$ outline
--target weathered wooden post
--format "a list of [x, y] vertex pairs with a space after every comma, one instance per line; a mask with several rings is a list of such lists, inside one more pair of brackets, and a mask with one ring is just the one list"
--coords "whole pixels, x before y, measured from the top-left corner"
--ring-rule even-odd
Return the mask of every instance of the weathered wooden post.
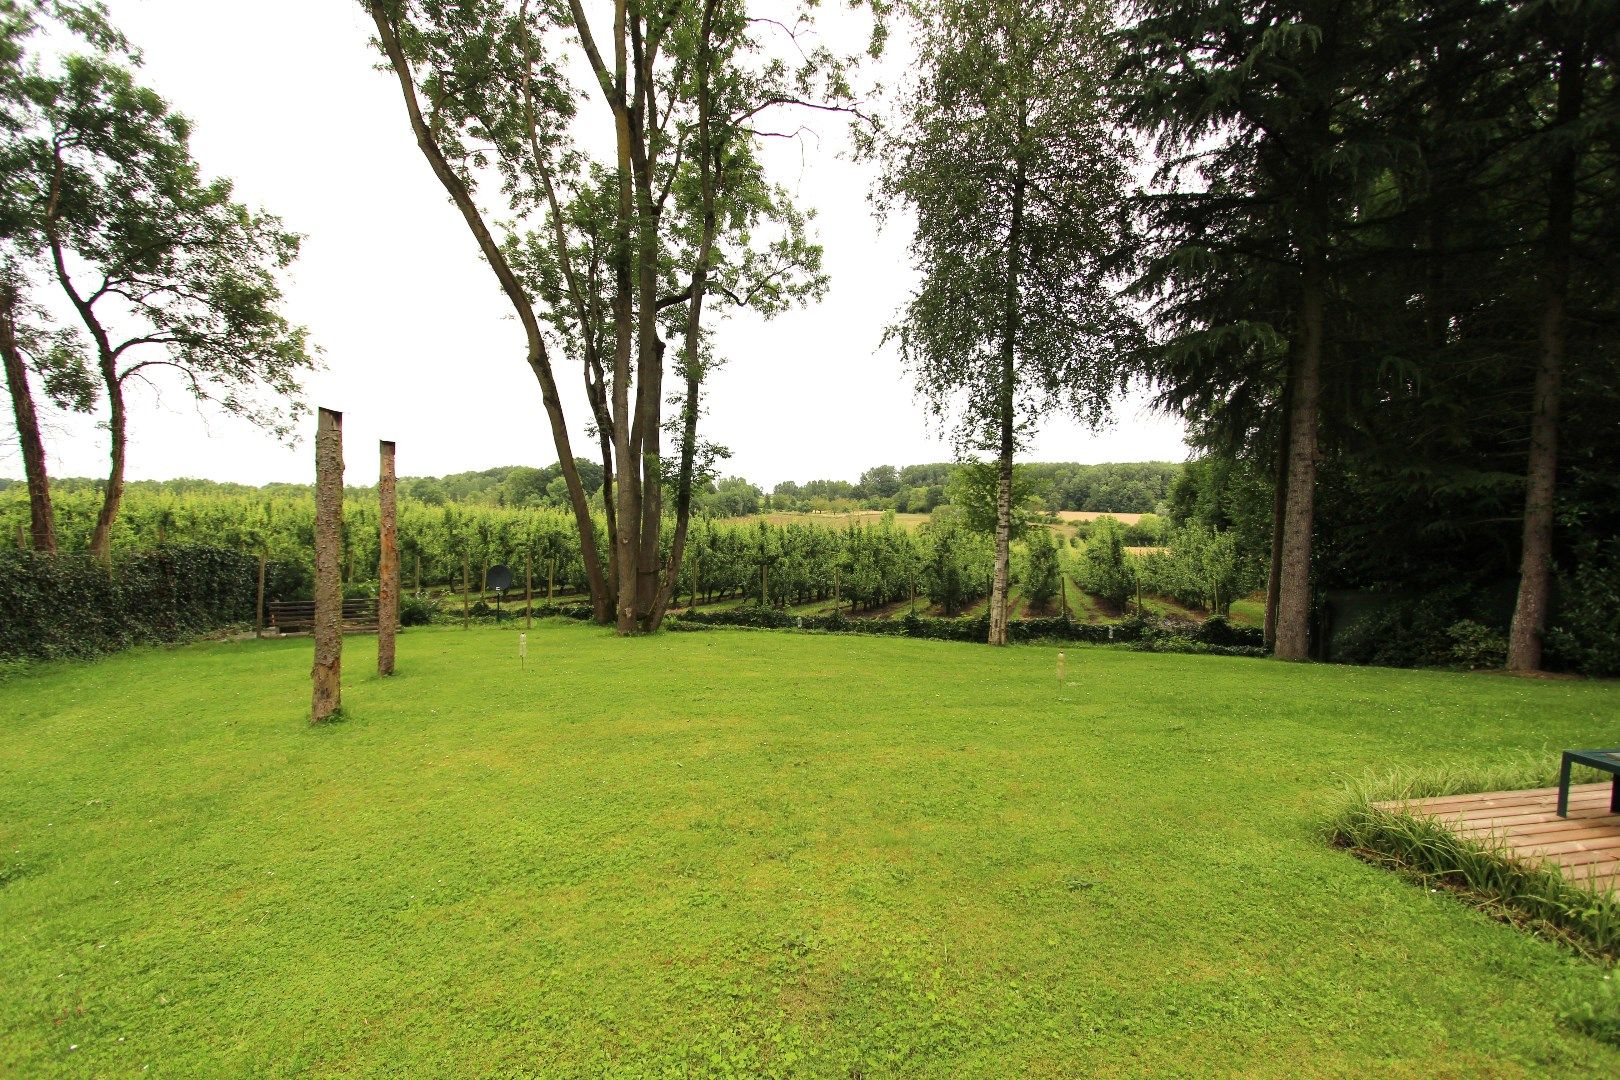
[[1066, 575], [1060, 575], [1061, 609], [1064, 618], [1067, 619], [1070, 614], [1066, 593]]
[[340, 576], [343, 462], [341, 440], [342, 413], [323, 408], [319, 410], [316, 444], [316, 472], [314, 662], [312, 672], [313, 689], [311, 723], [321, 723], [337, 715], [341, 708], [342, 593]]
[[554, 584], [556, 565], [557, 560], [554, 555], [549, 558], [548, 569], [547, 596], [548, 603], [552, 601], [554, 596]]
[[525, 558], [525, 630], [532, 628], [532, 552], [526, 551]]
[[469, 561], [467, 556], [464, 552], [462, 559], [463, 567], [463, 594], [464, 622], [464, 630], [470, 629], [470, 578]]
[[379, 521], [378, 671], [380, 676], [391, 676], [395, 669], [396, 643], [399, 603], [399, 564], [397, 542], [395, 442], [380, 440]]
[[257, 581], [256, 631], [262, 634], [265, 623], [265, 601], [267, 566], [267, 553], [261, 552], [259, 556], [259, 561]]

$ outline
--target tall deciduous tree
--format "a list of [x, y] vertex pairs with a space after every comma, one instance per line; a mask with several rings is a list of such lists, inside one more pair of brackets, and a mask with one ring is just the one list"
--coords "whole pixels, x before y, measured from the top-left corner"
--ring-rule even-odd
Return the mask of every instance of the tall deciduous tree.
[[[363, 0], [402, 92], [418, 145], [461, 213], [525, 330], [530, 365], [540, 380], [559, 461], [573, 461], [551, 359], [554, 347], [579, 359], [603, 458], [612, 543], [609, 571], [594, 565], [588, 574], [596, 615], [626, 634], [658, 628], [682, 563], [693, 481], [707, 456], [697, 436], [702, 382], [713, 363], [707, 329], [717, 309], [746, 306], [768, 314], [821, 291], [820, 250], [806, 238], [805, 219], [764, 176], [757, 152], [767, 114], [794, 108], [848, 108], [845, 64], [826, 50], [799, 46], [807, 18], [755, 19], [740, 0], [681, 0], [654, 8], [617, 0], [610, 26], [594, 25], [580, 4], [550, 8], [504, 0]], [[593, 162], [570, 139], [581, 99], [605, 105], [614, 151], [609, 161]], [[662, 450], [668, 339], [682, 337], [673, 368], [684, 384], [673, 426], [680, 450], [672, 468]], [[499, 240], [477, 198], [490, 172], [498, 175], [510, 226]], [[583, 490], [564, 465], [583, 548], [595, 552], [594, 528]], [[664, 486], [673, 489], [675, 528], [668, 558], [661, 546]], [[582, 96], [565, 76], [569, 57], [590, 73], [594, 87]], [[787, 49], [771, 47], [776, 34], [788, 34]]]
[[[30, 534], [34, 550], [56, 552], [57, 540], [44, 443], [29, 372], [31, 365], [43, 376], [47, 395], [59, 404], [85, 412], [93, 405], [93, 391], [85, 384], [83, 360], [70, 334], [52, 328], [44, 312], [29, 301], [32, 278], [44, 246], [38, 216], [24, 185], [9, 182], [0, 188], [0, 350], [30, 498]], [[10, 177], [27, 171], [39, 120], [37, 100], [41, 76], [30, 51], [32, 40], [46, 26], [67, 32], [103, 55], [125, 53], [127, 46], [106, 21], [101, 7], [54, 0], [0, 0], [0, 174]]]
[[923, 280], [891, 332], [937, 416], [958, 413], [961, 442], [995, 452], [997, 472], [995, 555], [989, 641], [1005, 645], [1013, 507], [1013, 461], [1022, 438], [1043, 415], [1060, 408], [1090, 422], [1101, 422], [1121, 375], [1115, 358], [1133, 339], [1134, 326], [1112, 283], [1110, 259], [1121, 246], [1130, 152], [1113, 128], [1106, 109], [1111, 4], [1002, 0], [928, 0], [912, 5], [918, 53], [917, 78], [903, 99], [901, 124], [882, 148], [885, 166], [879, 189], [882, 201], [912, 208], [918, 221], [911, 248]]
[[189, 151], [190, 125], [113, 56], [69, 54], [52, 73], [35, 66], [24, 81], [25, 123], [8, 155], [19, 228], [39, 238], [50, 275], [65, 294], [91, 341], [94, 365], [108, 403], [109, 472], [101, 511], [91, 543], [92, 552], [106, 558], [123, 491], [129, 423], [127, 389], [135, 381], [151, 382], [166, 371], [194, 398], [285, 436], [301, 411], [298, 379], [314, 365], [305, 332], [282, 317], [279, 276], [296, 256], [300, 240], [272, 216], [253, 212], [233, 199], [229, 182], [205, 179]]

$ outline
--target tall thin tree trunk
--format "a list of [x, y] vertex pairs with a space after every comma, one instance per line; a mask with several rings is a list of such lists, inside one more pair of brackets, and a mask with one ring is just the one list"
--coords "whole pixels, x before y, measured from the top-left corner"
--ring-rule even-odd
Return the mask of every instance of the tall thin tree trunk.
[[124, 486], [127, 440], [127, 420], [122, 383], [111, 363], [106, 361], [103, 365], [103, 379], [109, 402], [109, 471], [102, 504], [92, 536], [90, 550], [91, 555], [104, 563], [110, 563], [110, 534], [120, 509]]
[[997, 475], [994, 571], [990, 598], [988, 644], [1000, 646], [1007, 643], [1013, 472], [1016, 425], [1016, 346], [1020, 317], [1020, 288], [1025, 175], [1023, 163], [1020, 159], [1014, 180], [1008, 244], [1007, 278], [1005, 285], [1005, 322], [1000, 352], [1001, 378], [997, 406], [999, 436]]
[[[677, 587], [689, 530], [700, 384], [696, 347], [689, 347], [686, 402], [683, 423], [680, 469], [676, 494], [676, 519], [670, 554], [655, 606], [645, 628], [652, 633], [659, 629]], [[691, 302], [695, 307], [701, 300], [695, 294]]]
[[1272, 522], [1272, 528], [1263, 633], [1263, 645], [1268, 651], [1275, 648], [1280, 589], [1289, 459], [1292, 361], [1290, 362], [1280, 403], [1281, 411], [1274, 472]]
[[1288, 468], [1274, 655], [1281, 659], [1304, 660], [1310, 655], [1311, 557], [1313, 531], [1321, 368], [1325, 329], [1325, 270], [1321, 254], [1307, 255], [1301, 274], [1300, 343], [1290, 384], [1292, 396], [1289, 411]]
[[341, 708], [342, 594], [340, 578], [343, 464], [341, 438], [342, 413], [322, 408], [319, 412], [316, 445], [316, 481], [314, 661], [312, 671], [313, 689], [311, 723], [320, 723], [334, 717]]
[[397, 542], [395, 442], [380, 441], [379, 500], [379, 533], [378, 672], [382, 677], [394, 674], [399, 602], [399, 562]]
[[[1533, 391], [1520, 581], [1509, 639], [1507, 666], [1510, 671], [1528, 672], [1540, 670], [1550, 594], [1561, 388], [1566, 345], [1566, 309], [1569, 286], [1578, 148], [1571, 144], [1559, 149], [1550, 171], [1543, 310], [1539, 336], [1539, 353]], [[1562, 129], [1579, 118], [1582, 109], [1586, 66], [1584, 43], [1578, 31], [1572, 30], [1560, 54], [1556, 125]]]
[[54, 554], [57, 550], [56, 530], [44, 449], [15, 321], [18, 298], [16, 290], [8, 286], [0, 290], [0, 348], [22, 456], [30, 506], [30, 533], [34, 550]]

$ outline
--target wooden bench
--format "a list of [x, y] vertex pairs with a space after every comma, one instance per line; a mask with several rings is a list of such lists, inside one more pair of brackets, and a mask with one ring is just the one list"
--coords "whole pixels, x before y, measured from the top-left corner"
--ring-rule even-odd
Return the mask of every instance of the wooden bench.
[[[316, 606], [313, 601], [273, 601], [268, 604], [268, 628], [285, 634], [313, 632]], [[344, 632], [374, 632], [378, 629], [379, 603], [376, 598], [356, 598], [342, 600], [342, 627]]]

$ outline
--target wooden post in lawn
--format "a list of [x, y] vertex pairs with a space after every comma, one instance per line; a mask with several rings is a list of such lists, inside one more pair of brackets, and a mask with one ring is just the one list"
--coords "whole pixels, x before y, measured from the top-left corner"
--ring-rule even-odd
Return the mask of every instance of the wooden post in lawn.
[[469, 595], [470, 591], [469, 562], [465, 552], [462, 559], [463, 565], [463, 597], [464, 619], [464, 630], [470, 629], [470, 606]]
[[256, 631], [262, 634], [265, 624], [265, 601], [267, 566], [267, 557], [266, 553], [261, 552], [259, 559], [257, 581]]
[[526, 552], [525, 559], [525, 630], [532, 628], [532, 552]]
[[1070, 609], [1067, 601], [1066, 588], [1066, 575], [1060, 574], [1060, 585], [1062, 612], [1064, 618], [1068, 619], [1070, 615]]
[[378, 615], [378, 674], [385, 677], [394, 674], [399, 603], [399, 564], [397, 542], [395, 443], [391, 441], [379, 441], [379, 572]]
[[342, 590], [340, 580], [343, 464], [341, 440], [342, 413], [323, 408], [319, 410], [316, 444], [316, 489], [314, 619], [314, 652], [311, 723], [321, 723], [339, 714], [341, 707]]
[[556, 558], [554, 554], [548, 561], [548, 570], [547, 597], [548, 603], [552, 603], [554, 596], [554, 583], [556, 564]]

